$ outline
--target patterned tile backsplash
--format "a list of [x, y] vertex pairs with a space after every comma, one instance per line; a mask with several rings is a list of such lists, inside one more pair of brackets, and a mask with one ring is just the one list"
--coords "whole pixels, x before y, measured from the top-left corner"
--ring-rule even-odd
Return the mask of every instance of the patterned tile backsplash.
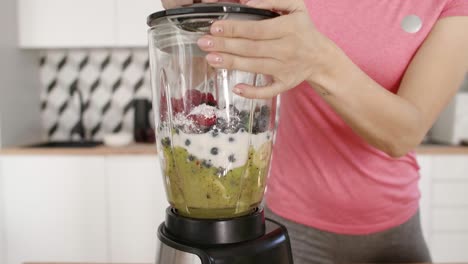
[[148, 53], [146, 49], [84, 49], [82, 50], [47, 50], [42, 52], [40, 57], [41, 105], [44, 132], [50, 140], [68, 140], [72, 138], [71, 131], [79, 121], [80, 112], [79, 95], [74, 91], [79, 90], [83, 96], [84, 106], [83, 124], [88, 139], [100, 140], [107, 133], [124, 131], [133, 132], [134, 111], [132, 104], [133, 98], [144, 98], [150, 100], [151, 96]]

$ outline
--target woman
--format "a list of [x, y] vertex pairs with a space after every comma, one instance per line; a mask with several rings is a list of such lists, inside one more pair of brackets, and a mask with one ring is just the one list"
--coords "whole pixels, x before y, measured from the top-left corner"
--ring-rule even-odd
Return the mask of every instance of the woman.
[[[441, 111], [456, 92], [468, 68], [468, 16], [468, 0], [433, 0], [419, 1], [397, 0], [364, 0], [356, 1], [322, 0], [254, 0], [241, 2], [253, 7], [276, 10], [285, 15], [274, 19], [259, 21], [217, 21], [211, 28], [211, 35], [202, 37], [197, 44], [209, 53], [205, 58], [214, 67], [263, 73], [273, 76], [274, 82], [268, 87], [256, 88], [241, 84], [232, 89], [235, 93], [250, 98], [267, 98], [282, 93], [282, 104], [280, 121], [266, 199], [268, 215], [286, 225], [291, 237], [295, 263], [385, 262], [402, 263], [430, 261], [430, 255], [421, 232], [418, 212], [419, 192], [418, 188], [419, 170], [413, 150], [421, 141]], [[166, 9], [193, 2], [190, 0], [162, 0]]]

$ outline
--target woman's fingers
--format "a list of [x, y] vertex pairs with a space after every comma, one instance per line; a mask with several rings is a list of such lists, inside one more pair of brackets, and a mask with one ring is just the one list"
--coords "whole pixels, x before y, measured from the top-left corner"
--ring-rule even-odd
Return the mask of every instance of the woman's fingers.
[[184, 5], [188, 5], [193, 3], [193, 0], [161, 0], [164, 8], [167, 9], [169, 9], [179, 7]]
[[306, 8], [303, 0], [251, 0], [245, 2], [246, 5], [257, 8], [273, 10], [276, 10], [284, 12], [290, 12], [302, 10], [306, 10]]
[[206, 57], [207, 62], [213, 67], [216, 68], [245, 71], [246, 72], [252, 72], [264, 74], [269, 74], [275, 71], [279, 63], [273, 59], [265, 58], [253, 58], [243, 57], [235, 55], [224, 53], [209, 53]]
[[259, 21], [250, 21], [228, 20], [221, 20], [216, 22], [211, 26], [210, 33], [214, 36], [234, 38], [244, 38], [258, 40], [265, 40], [281, 38], [287, 32], [295, 29], [288, 29], [287, 20], [282, 16], [272, 19], [267, 19]]
[[215, 37], [208, 35], [203, 37], [198, 40], [198, 44], [202, 50], [209, 52], [217, 52], [228, 53], [237, 55], [245, 57], [270, 57], [273, 53], [277, 54], [282, 52], [284, 49], [278, 46], [277, 41], [273, 40], [258, 41], [246, 39], [236, 38], [227, 38]]
[[267, 86], [261, 87], [255, 87], [250, 85], [244, 84], [240, 84], [236, 85], [233, 89], [233, 92], [243, 97], [254, 99], [268, 99], [273, 97], [279, 94], [286, 89], [285, 88], [280, 82], [276, 81], [273, 82], [273, 83]]

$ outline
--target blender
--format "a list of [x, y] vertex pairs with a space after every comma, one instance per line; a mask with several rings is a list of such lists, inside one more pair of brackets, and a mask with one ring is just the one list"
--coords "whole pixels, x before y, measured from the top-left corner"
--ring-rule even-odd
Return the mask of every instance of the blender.
[[271, 11], [258, 9], [230, 3], [198, 4], [153, 13], [148, 17], [150, 66], [156, 139], [167, 198], [170, 204], [166, 212], [166, 220], [159, 226], [158, 233], [160, 244], [156, 264], [179, 264], [192, 263], [209, 264], [252, 263], [287, 264], [292, 263], [292, 255], [287, 230], [277, 222], [265, 218], [261, 204], [265, 189], [275, 134], [277, 99], [246, 99], [233, 93], [232, 89], [236, 84], [243, 83], [255, 86], [266, 86], [270, 81], [270, 77], [261, 74], [232, 70], [212, 68], [205, 60], [206, 53], [197, 47], [197, 39], [208, 33], [213, 22], [224, 19], [247, 20], [268, 19], [279, 15]]

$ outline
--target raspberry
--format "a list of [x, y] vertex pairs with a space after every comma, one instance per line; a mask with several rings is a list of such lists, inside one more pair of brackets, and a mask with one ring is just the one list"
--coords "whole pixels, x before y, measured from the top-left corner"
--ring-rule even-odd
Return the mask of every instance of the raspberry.
[[[190, 107], [190, 109], [199, 105], [203, 103], [203, 96], [204, 94], [200, 92], [201, 91], [194, 89], [190, 89], [192, 90], [188, 90], [185, 95], [186, 105]], [[187, 110], [188, 112], [190, 111], [188, 110]]]
[[175, 114], [184, 112], [184, 106], [183, 99], [181, 99], [171, 98], [171, 102], [174, 115]]
[[205, 93], [203, 94], [203, 98], [204, 100], [202, 101], [208, 105], [213, 106], [217, 106], [217, 102], [214, 97], [213, 94], [209, 93]]
[[216, 124], [216, 116], [212, 116], [196, 115], [192, 115], [194, 114], [188, 116], [188, 118], [194, 121], [197, 125], [205, 127], [210, 127]]
[[167, 99], [165, 95], [161, 95], [159, 108], [161, 121], [165, 121], [167, 118], [167, 111], [168, 113], [167, 104]]

